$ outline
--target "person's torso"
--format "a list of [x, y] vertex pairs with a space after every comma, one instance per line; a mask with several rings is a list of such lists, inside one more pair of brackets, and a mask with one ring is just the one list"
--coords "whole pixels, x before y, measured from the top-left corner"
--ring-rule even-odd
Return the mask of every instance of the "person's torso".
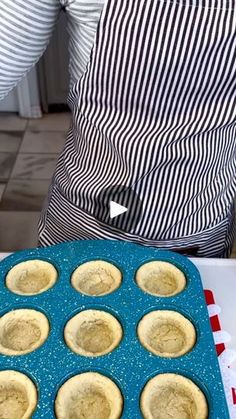
[[[72, 85], [69, 100], [73, 114], [72, 126], [58, 164], [55, 179], [63, 195], [84, 211], [93, 214], [95, 210], [96, 198], [103, 188], [116, 184], [123, 184], [133, 189], [142, 198], [144, 213], [134, 234], [148, 238], [162, 240], [194, 234], [218, 223], [225, 218], [232, 203], [236, 188], [236, 18], [236, 8], [234, 0], [107, 0], [103, 9], [90, 59], [81, 77]], [[78, 37], [76, 33], [76, 16], [72, 16], [75, 33], [70, 32], [74, 43]]]

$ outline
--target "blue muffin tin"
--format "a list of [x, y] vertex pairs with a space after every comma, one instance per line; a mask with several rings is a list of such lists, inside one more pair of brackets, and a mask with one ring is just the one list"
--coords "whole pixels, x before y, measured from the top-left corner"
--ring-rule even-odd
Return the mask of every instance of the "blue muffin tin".
[[[33, 249], [18, 252], [8, 257], [0, 263], [1, 284], [0, 291], [1, 310], [0, 315], [17, 308], [32, 308], [43, 312], [49, 319], [51, 330], [48, 338], [44, 345], [32, 353], [20, 356], [11, 356], [0, 355], [0, 370], [13, 369], [24, 373], [30, 377], [38, 388], [38, 406], [32, 417], [36, 419], [55, 418], [54, 403], [58, 389], [69, 378], [80, 373], [90, 371], [99, 372], [111, 378], [118, 386], [123, 394], [124, 404], [122, 418], [129, 419], [142, 418], [139, 403], [141, 392], [148, 380], [159, 373], [174, 372], [190, 378], [202, 389], [208, 401], [209, 411], [209, 419], [228, 419], [229, 417], [225, 396], [201, 281], [197, 268], [186, 258], [173, 252], [143, 247], [129, 242], [97, 240], [65, 243], [50, 247]], [[191, 320], [197, 330], [197, 343], [190, 352], [176, 359], [162, 358], [149, 353], [139, 342], [136, 331], [138, 323], [145, 313], [159, 309], [171, 309], [181, 313]], [[119, 346], [110, 354], [94, 358], [87, 358], [75, 354], [66, 346], [63, 336], [64, 326], [73, 315], [87, 308], [103, 309], [117, 317], [123, 328], [123, 338]], [[51, 262], [58, 270], [58, 279], [53, 288], [39, 295], [27, 297], [14, 294], [5, 287], [5, 279], [7, 272], [17, 263], [33, 259], [39, 259]], [[142, 264], [153, 260], [169, 261], [183, 271], [187, 279], [187, 288], [175, 297], [160, 298], [152, 296], [142, 291], [135, 282], [135, 273]], [[82, 263], [98, 259], [106, 260], [119, 268], [122, 273], [122, 285], [114, 293], [101, 297], [91, 297], [83, 295], [72, 288], [70, 281], [71, 274]]]

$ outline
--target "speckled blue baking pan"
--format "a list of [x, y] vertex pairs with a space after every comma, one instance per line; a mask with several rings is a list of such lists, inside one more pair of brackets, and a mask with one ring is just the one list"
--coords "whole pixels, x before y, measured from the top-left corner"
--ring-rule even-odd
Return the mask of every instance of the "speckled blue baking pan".
[[[176, 372], [192, 379], [203, 391], [208, 401], [209, 411], [209, 419], [224, 419], [229, 418], [223, 387], [200, 276], [195, 266], [184, 256], [167, 251], [144, 247], [126, 242], [98, 240], [100, 241], [82, 241], [62, 244], [46, 248], [32, 249], [15, 253], [0, 263], [0, 273], [1, 277], [0, 296], [1, 305], [0, 316], [10, 310], [18, 308], [34, 308], [46, 314], [50, 322], [51, 330], [48, 338], [44, 345], [34, 352], [26, 355], [12, 357], [0, 355], [0, 369], [14, 369], [25, 373], [37, 384], [39, 398], [37, 408], [33, 416], [34, 419], [47, 418], [54, 418], [54, 403], [57, 392], [62, 383], [72, 376], [82, 372], [91, 371], [100, 372], [109, 377], [119, 386], [124, 398], [124, 406], [122, 418], [129, 419], [142, 418], [139, 403], [141, 391], [149, 379], [159, 373]], [[185, 355], [175, 359], [163, 358], [153, 355], [141, 346], [136, 334], [137, 325], [142, 316], [153, 309], [172, 309], [181, 312], [192, 321], [197, 331], [197, 342], [193, 349]], [[122, 324], [124, 336], [119, 346], [111, 353], [102, 357], [88, 358], [77, 355], [66, 346], [63, 337], [63, 329], [68, 320], [76, 313], [87, 308], [100, 308], [113, 313]], [[42, 294], [28, 297], [16, 295], [8, 290], [5, 285], [6, 274], [17, 263], [36, 258], [51, 262], [58, 270], [58, 280], [55, 286]], [[71, 274], [83, 262], [100, 259], [113, 263], [120, 269], [123, 276], [122, 285], [113, 293], [103, 297], [91, 297], [83, 295], [72, 288], [70, 281]], [[152, 260], [169, 261], [183, 271], [187, 279], [187, 288], [175, 297], [162, 298], [155, 297], [143, 292], [135, 283], [135, 273], [141, 265]]]

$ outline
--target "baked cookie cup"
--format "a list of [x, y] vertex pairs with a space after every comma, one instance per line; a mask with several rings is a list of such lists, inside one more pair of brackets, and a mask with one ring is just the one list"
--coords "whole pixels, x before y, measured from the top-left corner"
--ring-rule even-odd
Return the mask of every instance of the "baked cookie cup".
[[12, 370], [5, 370], [0, 372], [0, 418], [7, 419], [30, 419], [37, 405], [37, 401], [38, 397], [36, 388], [32, 381], [25, 375], [19, 372]]
[[123, 333], [121, 325], [114, 316], [104, 311], [90, 309], [92, 310], [85, 310], [79, 313], [69, 320], [64, 329], [64, 338], [67, 345], [72, 351], [80, 355], [90, 357], [102, 356], [111, 352], [118, 346], [122, 338]]
[[49, 334], [50, 328], [48, 318], [42, 313], [32, 309], [16, 309], [18, 310], [13, 310], [7, 313], [0, 318], [0, 354], [12, 356], [23, 355], [34, 351], [44, 344]]
[[57, 280], [58, 275], [57, 271], [54, 266], [50, 263], [42, 260], [29, 260], [20, 263], [14, 266], [8, 273], [6, 277], [6, 285], [9, 290], [14, 293], [20, 295], [30, 296], [39, 294], [46, 291], [52, 287], [53, 287]]
[[156, 310], [158, 311], [153, 311], [145, 315], [138, 324], [137, 332], [140, 343], [149, 351], [158, 356], [163, 357], [176, 358], [185, 354], [191, 350], [195, 344], [196, 340], [196, 332], [194, 326], [188, 319], [178, 312], [169, 310]]
[[123, 397], [118, 387], [112, 380], [105, 376], [95, 372], [87, 372], [74, 376], [62, 385], [57, 394], [55, 402], [55, 413], [57, 419], [63, 419], [76, 418], [80, 419], [84, 418], [89, 419], [118, 419], [122, 416], [123, 402]]
[[165, 374], [160, 374], [151, 379], [146, 385], [141, 395], [140, 406], [144, 419], [165, 419], [169, 418], [180, 419], [208, 419], [208, 404], [205, 396], [198, 386], [189, 379], [177, 374], [167, 373]]
[[186, 286], [186, 280], [185, 276], [182, 271], [172, 264], [168, 262], [162, 261], [152, 261], [142, 265], [136, 272], [136, 283], [143, 291], [148, 293], [154, 296], [163, 297], [168, 297], [173, 296], [178, 294], [184, 290]]
[[115, 291], [121, 284], [122, 279], [122, 275], [119, 269], [112, 264], [108, 262], [100, 260], [96, 260], [87, 262], [79, 266], [73, 273], [71, 279], [71, 283], [74, 288], [81, 293], [86, 295], [93, 296], [101, 296], [109, 294]]

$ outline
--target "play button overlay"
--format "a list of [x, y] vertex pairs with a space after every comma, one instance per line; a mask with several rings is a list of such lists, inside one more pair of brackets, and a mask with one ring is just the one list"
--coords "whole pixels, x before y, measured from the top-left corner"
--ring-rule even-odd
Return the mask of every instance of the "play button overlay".
[[139, 197], [133, 189], [129, 187], [122, 185], [113, 185], [106, 188], [105, 187], [99, 195], [96, 201], [96, 206], [94, 215], [98, 222], [102, 223], [104, 227], [104, 223], [117, 229], [127, 232], [135, 232], [136, 227], [142, 215], [143, 208], [142, 207], [142, 203]]
[[121, 205], [113, 201], [110, 201], [110, 217], [111, 219], [116, 217], [128, 211], [128, 208]]

